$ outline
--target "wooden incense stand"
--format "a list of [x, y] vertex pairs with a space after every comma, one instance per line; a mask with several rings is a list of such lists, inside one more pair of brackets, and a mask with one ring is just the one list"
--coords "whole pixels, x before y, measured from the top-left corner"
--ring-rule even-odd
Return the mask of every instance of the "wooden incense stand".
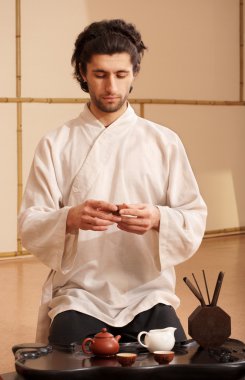
[[198, 306], [194, 311], [188, 318], [188, 332], [191, 337], [202, 347], [206, 349], [212, 347], [221, 346], [230, 335], [231, 333], [231, 321], [230, 316], [219, 307], [217, 306]]
[[[208, 293], [209, 304], [205, 304], [205, 302], [199, 287], [197, 283], [198, 290], [194, 287], [190, 281], [185, 277], [184, 280], [187, 285], [191, 290], [195, 296], [199, 299], [201, 305], [197, 307], [189, 317], [188, 320], [188, 333], [202, 348], [207, 349], [213, 347], [221, 346], [230, 335], [231, 333], [231, 319], [229, 315], [223, 310], [217, 306], [217, 302], [222, 283], [223, 281], [224, 273], [220, 271], [216, 284], [212, 301], [210, 303], [209, 295]], [[207, 285], [206, 287], [207, 292], [208, 294]], [[206, 284], [206, 278], [204, 283]]]

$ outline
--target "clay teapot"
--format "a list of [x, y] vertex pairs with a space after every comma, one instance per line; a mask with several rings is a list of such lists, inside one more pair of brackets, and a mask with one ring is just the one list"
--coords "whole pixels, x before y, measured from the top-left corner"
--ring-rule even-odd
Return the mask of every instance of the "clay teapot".
[[121, 337], [120, 335], [114, 336], [108, 332], [106, 328], [103, 328], [101, 332], [98, 333], [92, 338], [89, 337], [84, 339], [82, 343], [82, 349], [84, 353], [89, 354], [93, 354], [97, 356], [111, 356], [116, 354], [119, 350], [119, 343], [118, 343]]

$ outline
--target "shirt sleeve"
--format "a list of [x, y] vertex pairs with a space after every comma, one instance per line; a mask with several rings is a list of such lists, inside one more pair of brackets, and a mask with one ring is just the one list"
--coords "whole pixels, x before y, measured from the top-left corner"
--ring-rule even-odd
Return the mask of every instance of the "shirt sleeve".
[[157, 205], [160, 212], [159, 247], [160, 259], [162, 270], [181, 263], [191, 257], [197, 250], [202, 240], [205, 231], [207, 212], [207, 208], [205, 203], [201, 196], [199, 189], [184, 148], [178, 136], [176, 136], [176, 143], [169, 148], [169, 177], [166, 201], [166, 205]]
[[68, 212], [70, 207], [63, 207], [62, 195], [57, 182], [57, 175], [53, 161], [52, 152], [49, 140], [45, 138], [41, 140], [36, 150], [29, 176], [24, 194], [20, 211], [18, 218], [18, 231], [24, 247], [31, 253], [35, 255], [46, 265], [52, 269], [66, 273], [72, 267], [76, 252], [77, 238], [77, 234], [66, 234], [66, 221]]

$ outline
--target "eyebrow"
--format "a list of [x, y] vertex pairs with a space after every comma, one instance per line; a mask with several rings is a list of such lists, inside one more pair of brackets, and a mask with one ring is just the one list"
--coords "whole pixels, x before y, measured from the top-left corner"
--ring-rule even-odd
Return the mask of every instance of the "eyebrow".
[[[108, 71], [101, 69], [95, 69], [93, 70], [92, 71], [92, 72], [97, 73], [107, 73]], [[129, 73], [130, 71], [131, 70], [121, 69], [119, 70], [117, 70], [116, 73]]]

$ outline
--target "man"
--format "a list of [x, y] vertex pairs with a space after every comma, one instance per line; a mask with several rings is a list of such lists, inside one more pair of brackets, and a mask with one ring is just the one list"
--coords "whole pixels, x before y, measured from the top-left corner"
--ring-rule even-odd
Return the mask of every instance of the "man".
[[173, 131], [137, 116], [127, 101], [134, 80], [139, 71], [141, 60], [145, 47], [140, 34], [133, 25], [120, 20], [111, 20], [92, 23], [77, 38], [72, 59], [74, 74], [84, 91], [89, 92], [90, 100], [80, 115], [44, 137], [37, 148], [27, 184], [19, 217], [19, 229], [24, 246], [52, 270], [44, 286], [38, 324], [37, 340], [43, 342], [49, 341], [53, 344], [65, 345], [81, 341], [87, 336], [97, 334], [104, 326], [113, 334], [121, 334], [124, 341], [135, 340], [139, 331], [172, 326], [177, 328], [175, 337], [177, 341], [185, 340], [185, 334], [175, 312], [180, 300], [175, 294], [175, 277], [174, 266], [188, 259], [198, 249], [204, 233], [206, 217], [206, 206], [201, 196], [181, 141]]

